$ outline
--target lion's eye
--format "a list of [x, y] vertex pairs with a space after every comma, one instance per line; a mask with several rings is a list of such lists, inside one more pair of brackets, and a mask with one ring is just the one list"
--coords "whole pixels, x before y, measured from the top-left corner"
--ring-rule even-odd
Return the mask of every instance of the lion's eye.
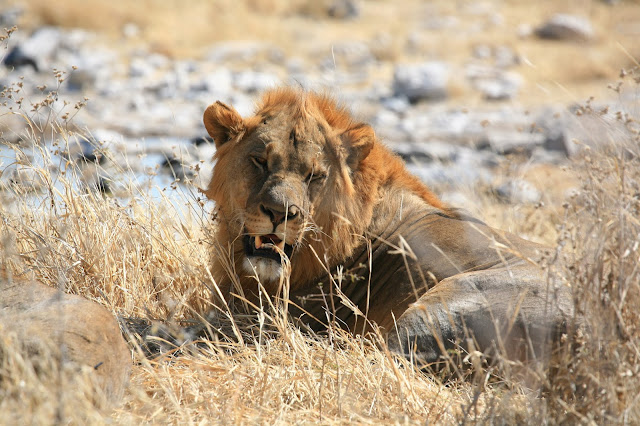
[[325, 180], [327, 176], [325, 173], [316, 172], [314, 173], [309, 173], [306, 178], [306, 181], [310, 183], [319, 183]]
[[256, 167], [264, 172], [267, 168], [267, 159], [262, 157], [255, 156], [251, 156], [251, 160]]

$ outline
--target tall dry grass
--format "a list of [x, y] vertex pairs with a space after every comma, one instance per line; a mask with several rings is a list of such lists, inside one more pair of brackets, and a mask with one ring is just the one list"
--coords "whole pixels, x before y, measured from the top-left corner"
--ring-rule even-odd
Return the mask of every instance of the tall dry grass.
[[[558, 232], [557, 259], [549, 259], [548, 270], [571, 284], [585, 327], [568, 337], [548, 368], [531, 368], [525, 381], [515, 365], [504, 362], [502, 368], [478, 373], [467, 381], [442, 383], [438, 377], [420, 371], [389, 353], [379, 335], [355, 337], [334, 329], [326, 336], [305, 334], [276, 314], [263, 312], [244, 325], [241, 318], [227, 317], [232, 332], [212, 330], [217, 339], [193, 341], [149, 359], [132, 336], [134, 371], [123, 405], [112, 411], [90, 393], [86, 377], [76, 377], [48, 359], [26, 359], [17, 348], [11, 329], [0, 332], [0, 412], [12, 414], [0, 423], [248, 423], [275, 424], [311, 422], [334, 423], [567, 423], [632, 424], [640, 422], [639, 302], [640, 278], [640, 164], [638, 130], [628, 116], [620, 115], [631, 130], [629, 139], [602, 151], [590, 149], [574, 164], [584, 183], [580, 195], [564, 204], [562, 218], [536, 213], [535, 220], [549, 220]], [[50, 102], [33, 102], [41, 106], [6, 103], [0, 114], [15, 114], [27, 123], [26, 129], [48, 128], [47, 132], [28, 130], [17, 143], [1, 138], [4, 148], [16, 151], [16, 164], [0, 159], [4, 185], [0, 193], [0, 261], [14, 279], [35, 279], [97, 301], [119, 316], [178, 323], [207, 312], [216, 281], [208, 272], [211, 224], [196, 191], [180, 186], [152, 191], [122, 168], [111, 183], [127, 190], [114, 197], [81, 184], [85, 164], [55, 154], [69, 149], [77, 135]], [[40, 189], [27, 191], [21, 180], [4, 179], [17, 168], [33, 177]]]

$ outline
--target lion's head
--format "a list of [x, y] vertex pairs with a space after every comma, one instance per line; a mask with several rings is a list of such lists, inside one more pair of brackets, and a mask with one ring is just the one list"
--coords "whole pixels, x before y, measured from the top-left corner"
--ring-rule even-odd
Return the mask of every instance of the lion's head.
[[[354, 248], [364, 243], [364, 236], [373, 216], [379, 188], [384, 182], [393, 179], [394, 164], [401, 162], [377, 142], [373, 129], [368, 125], [355, 121], [346, 110], [328, 97], [295, 89], [284, 88], [266, 92], [258, 106], [255, 115], [244, 119], [231, 107], [219, 102], [208, 107], [204, 114], [204, 123], [217, 148], [212, 180], [205, 193], [216, 205], [219, 222], [218, 242], [229, 244], [235, 265], [245, 271], [235, 271], [239, 274], [256, 275], [265, 283], [275, 283], [282, 275], [283, 265], [290, 264], [292, 286], [316, 277], [323, 271], [323, 265], [336, 263], [348, 257]], [[417, 192], [429, 191], [414, 178], [402, 175], [409, 186], [414, 186]], [[438, 202], [429, 192], [433, 203]], [[400, 163], [397, 169], [405, 170]]]

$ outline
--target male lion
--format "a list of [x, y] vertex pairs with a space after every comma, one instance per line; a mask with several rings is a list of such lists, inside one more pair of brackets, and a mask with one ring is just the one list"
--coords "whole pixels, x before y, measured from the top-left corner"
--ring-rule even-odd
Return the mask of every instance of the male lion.
[[497, 349], [510, 356], [524, 358], [543, 354], [547, 343], [573, 313], [570, 294], [564, 286], [550, 285], [537, 264], [545, 247], [494, 229], [458, 210], [446, 207], [424, 184], [406, 170], [404, 163], [377, 139], [371, 126], [354, 121], [348, 112], [329, 97], [288, 87], [265, 92], [254, 116], [243, 118], [231, 107], [220, 102], [210, 105], [204, 113], [204, 125], [217, 146], [213, 176], [205, 194], [216, 203], [218, 251], [213, 255], [213, 272], [225, 304], [242, 299], [254, 307], [265, 306], [264, 293], [274, 299], [290, 301], [289, 313], [316, 330], [334, 322], [360, 334], [373, 322], [386, 332], [390, 349], [425, 363], [434, 363], [451, 348], [486, 351]]

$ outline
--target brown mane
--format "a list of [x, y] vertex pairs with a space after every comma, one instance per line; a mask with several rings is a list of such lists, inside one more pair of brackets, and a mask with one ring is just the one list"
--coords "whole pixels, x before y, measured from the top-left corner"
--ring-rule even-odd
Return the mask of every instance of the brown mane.
[[[339, 132], [343, 132], [351, 130], [355, 133], [354, 138], [362, 137], [370, 128], [355, 120], [346, 106], [339, 103], [331, 96], [288, 87], [283, 87], [268, 91], [263, 96], [258, 105], [256, 114], [260, 117], [266, 117], [285, 106], [292, 109], [298, 114], [320, 114], [330, 127]], [[366, 178], [361, 191], [374, 191], [378, 189], [366, 183], [376, 182], [380, 185], [391, 184], [408, 189], [436, 208], [445, 208], [445, 206], [431, 190], [421, 181], [407, 171], [404, 163], [398, 156], [393, 153], [374, 135], [375, 142], [372, 150], [363, 162], [361, 171], [365, 174]]]

